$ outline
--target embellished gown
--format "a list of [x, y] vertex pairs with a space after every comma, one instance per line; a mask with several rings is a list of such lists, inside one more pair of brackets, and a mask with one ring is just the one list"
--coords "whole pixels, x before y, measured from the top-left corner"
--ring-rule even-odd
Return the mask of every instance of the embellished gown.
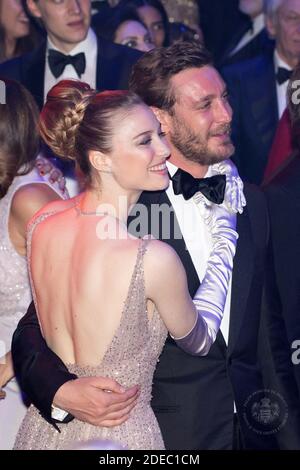
[[[164, 444], [158, 423], [150, 405], [153, 375], [158, 360], [167, 336], [167, 330], [156, 309], [149, 320], [148, 315], [144, 281], [143, 258], [149, 239], [142, 239], [139, 247], [137, 257], [128, 292], [121, 317], [120, 323], [102, 360], [97, 367], [81, 366], [74, 364], [67, 364], [69, 371], [80, 377], [87, 376], [104, 376], [114, 379], [123, 386], [128, 387], [138, 384], [141, 389], [137, 404], [131, 412], [127, 421], [121, 425], [112, 428], [98, 427], [75, 419], [67, 424], [57, 424], [61, 432], [56, 431], [55, 427], [42, 418], [37, 409], [31, 405], [23, 421], [18, 433], [14, 448], [18, 450], [49, 449], [70, 449], [85, 441], [97, 439], [113, 441], [128, 449], [164, 449]], [[37, 223], [51, 214], [46, 214], [37, 220], [31, 230], [31, 234]], [[28, 256], [30, 257], [30, 243], [31, 235], [28, 236], [29, 244]]]
[[[25, 314], [32, 299], [30, 286], [27, 269], [27, 264], [26, 257], [19, 255], [10, 241], [8, 225], [11, 205], [14, 195], [21, 187], [34, 183], [45, 184], [50, 187], [62, 198], [68, 198], [67, 193], [63, 193], [58, 187], [57, 183], [49, 183], [47, 176], [41, 176], [35, 167], [31, 172], [26, 175], [15, 177], [6, 194], [0, 201], [0, 357], [4, 356], [11, 348], [11, 342], [13, 333], [21, 317]], [[6, 395], [6, 399], [0, 401], [0, 450], [7, 450], [12, 448], [18, 429], [27, 409], [23, 402], [21, 392], [15, 379], [13, 377], [4, 388]]]

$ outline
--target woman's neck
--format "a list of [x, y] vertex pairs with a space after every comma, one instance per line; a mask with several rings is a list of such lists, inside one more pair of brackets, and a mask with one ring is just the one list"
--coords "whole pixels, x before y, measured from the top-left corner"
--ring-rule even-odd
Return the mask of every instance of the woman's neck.
[[107, 214], [119, 220], [126, 225], [127, 221], [128, 215], [132, 206], [136, 203], [141, 193], [140, 192], [128, 193], [119, 193], [119, 194], [111, 192], [109, 194], [102, 190], [91, 188], [82, 193], [77, 203], [82, 214], [99, 215]]
[[5, 53], [6, 59], [9, 59], [13, 57], [15, 53], [16, 43], [17, 42], [15, 38], [5, 36]]

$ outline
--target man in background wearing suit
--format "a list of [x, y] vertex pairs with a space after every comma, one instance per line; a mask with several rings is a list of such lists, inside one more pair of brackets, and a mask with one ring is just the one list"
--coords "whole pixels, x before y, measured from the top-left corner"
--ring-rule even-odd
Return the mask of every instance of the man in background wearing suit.
[[234, 34], [229, 43], [222, 57], [219, 62], [219, 65], [226, 65], [243, 60], [249, 59], [262, 53], [267, 49], [273, 47], [273, 41], [269, 38], [268, 33], [265, 27], [265, 23], [263, 11], [263, 0], [239, 0], [239, 9], [243, 14], [247, 16], [243, 22], [240, 22], [234, 30]]
[[291, 134], [294, 150], [290, 157], [282, 166], [281, 171], [276, 174], [264, 188], [269, 209], [271, 233], [270, 253], [266, 278], [265, 304], [269, 329], [270, 342], [277, 378], [281, 392], [288, 404], [291, 421], [290, 425], [282, 436], [284, 448], [289, 449], [300, 449], [300, 325], [299, 317], [300, 307], [300, 221], [299, 213], [300, 209], [300, 119], [299, 92], [300, 68], [298, 67], [295, 71], [288, 85], [288, 107], [291, 124]]
[[223, 68], [222, 73], [228, 86], [234, 113], [233, 122], [233, 139], [236, 150], [233, 158], [243, 179], [253, 183], [260, 184], [262, 180], [272, 142], [278, 122], [286, 106], [286, 90], [289, 77], [300, 60], [300, 0], [265, 0], [266, 25], [269, 33], [275, 40], [275, 49], [270, 52], [265, 52], [261, 55], [251, 59], [233, 64]]
[[[256, 188], [246, 188], [247, 207], [242, 214], [237, 214], [237, 229], [239, 237], [233, 272], [232, 285], [229, 291], [221, 327], [216, 341], [206, 357], [191, 356], [180, 350], [169, 336], [157, 367], [154, 379], [152, 405], [160, 425], [167, 449], [193, 449], [272, 448], [275, 441], [251, 424], [251, 398], [264, 390], [257, 359], [257, 344], [265, 254], [268, 237], [266, 206], [261, 193]], [[130, 87], [153, 107], [171, 146], [171, 156], [167, 166], [173, 182], [166, 191], [143, 193], [139, 201], [148, 209], [150, 225], [146, 230], [170, 244], [177, 252], [185, 267], [191, 297], [195, 293], [204, 274], [210, 250], [211, 234], [205, 222], [205, 214], [198, 204], [199, 186], [205, 183], [210, 194], [215, 194], [210, 177], [230, 166], [226, 161], [234, 151], [230, 136], [231, 111], [224, 82], [212, 64], [210, 56], [202, 45], [179, 42], [167, 48], [154, 49], [140, 59], [134, 68]], [[74, 380], [58, 357], [48, 349], [42, 337], [33, 304], [19, 325], [12, 347], [17, 377], [33, 402], [49, 420], [52, 403], [84, 420], [90, 420], [90, 414], [83, 411], [89, 408], [88, 392], [83, 399], [80, 390], [83, 379]], [[156, 234], [155, 220], [149, 216], [155, 204], [162, 209], [167, 207], [173, 215], [170, 219], [169, 234], [161, 230]], [[207, 203], [218, 203], [215, 197]]]
[[133, 64], [140, 55], [137, 51], [110, 43], [97, 37], [90, 27], [91, 17], [91, 0], [65, 0], [58, 2], [54, 0], [27, 0], [27, 7], [32, 16], [42, 22], [47, 34], [47, 39], [37, 48], [30, 53], [15, 59], [10, 60], [0, 65], [0, 76], [20, 81], [32, 94], [41, 108], [45, 100], [48, 91], [59, 81], [66, 78], [79, 79], [86, 82], [92, 87], [100, 90], [109, 89], [126, 89], [128, 85], [128, 78]]

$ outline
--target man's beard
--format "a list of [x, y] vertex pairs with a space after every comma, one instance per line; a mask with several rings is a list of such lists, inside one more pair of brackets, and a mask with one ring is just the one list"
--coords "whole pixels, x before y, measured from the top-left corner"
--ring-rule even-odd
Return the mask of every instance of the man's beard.
[[173, 131], [168, 134], [171, 144], [188, 160], [206, 166], [218, 163], [229, 158], [234, 152], [234, 147], [229, 137], [231, 128], [229, 124], [220, 125], [217, 129], [210, 133], [210, 136], [227, 132], [228, 132], [229, 145], [223, 146], [224, 150], [223, 152], [210, 151], [208, 144], [208, 138], [206, 141], [198, 135], [175, 117], [173, 119]]

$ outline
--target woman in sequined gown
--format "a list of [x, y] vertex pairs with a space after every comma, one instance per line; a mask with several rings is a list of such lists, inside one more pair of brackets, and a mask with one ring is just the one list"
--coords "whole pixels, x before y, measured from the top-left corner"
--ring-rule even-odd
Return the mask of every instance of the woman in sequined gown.
[[[18, 385], [14, 377], [10, 351], [12, 336], [19, 320], [25, 313], [32, 298], [27, 271], [25, 233], [27, 223], [36, 211], [49, 201], [62, 197], [66, 197], [62, 185], [60, 189], [58, 183], [50, 183], [49, 176], [41, 176], [40, 171], [42, 165], [45, 172], [45, 166], [42, 159], [35, 160], [38, 149], [38, 135], [35, 125], [37, 121], [38, 112], [33, 99], [23, 87], [15, 82], [6, 82], [6, 104], [0, 104], [0, 396], [0, 449], [11, 449], [15, 439], [17, 431], [26, 411]], [[49, 164], [48, 170], [53, 167]]]
[[[113, 440], [130, 449], [163, 449], [164, 445], [158, 424], [150, 405], [153, 374], [167, 335], [168, 330], [180, 345], [193, 354], [206, 354], [217, 332], [213, 332], [213, 297], [221, 297], [220, 314], [224, 308], [237, 235], [231, 223], [233, 219], [224, 208], [216, 206], [216, 243], [212, 250], [216, 260], [222, 250], [219, 266], [223, 267], [222, 286], [212, 280], [217, 267], [206, 269], [212, 276], [203, 282], [198, 292], [213, 292], [212, 304], [202, 304], [201, 314], [209, 313], [211, 326], [203, 320], [188, 293], [185, 271], [176, 253], [166, 244], [149, 238], [141, 240], [128, 233], [126, 224], [129, 208], [137, 202], [142, 190], [163, 190], [168, 186], [169, 180], [166, 164], [169, 151], [159, 124], [153, 112], [135, 94], [126, 91], [94, 92], [88, 85], [81, 82], [65, 80], [53, 87], [41, 114], [40, 129], [42, 137], [55, 153], [75, 160], [86, 178], [87, 190], [72, 200], [49, 203], [31, 222], [28, 235], [28, 258], [33, 297], [42, 331], [48, 345], [78, 377], [101, 376], [117, 380], [124, 388], [139, 384], [140, 392], [137, 402], [126, 421], [115, 427], [98, 427], [75, 419], [67, 425], [57, 424], [60, 431], [44, 419], [32, 404], [22, 422], [14, 449], [69, 449], [81, 442], [97, 439]], [[222, 236], [218, 233], [223, 223]], [[141, 224], [148, 222], [141, 217]], [[217, 216], [222, 213], [222, 221]]]

